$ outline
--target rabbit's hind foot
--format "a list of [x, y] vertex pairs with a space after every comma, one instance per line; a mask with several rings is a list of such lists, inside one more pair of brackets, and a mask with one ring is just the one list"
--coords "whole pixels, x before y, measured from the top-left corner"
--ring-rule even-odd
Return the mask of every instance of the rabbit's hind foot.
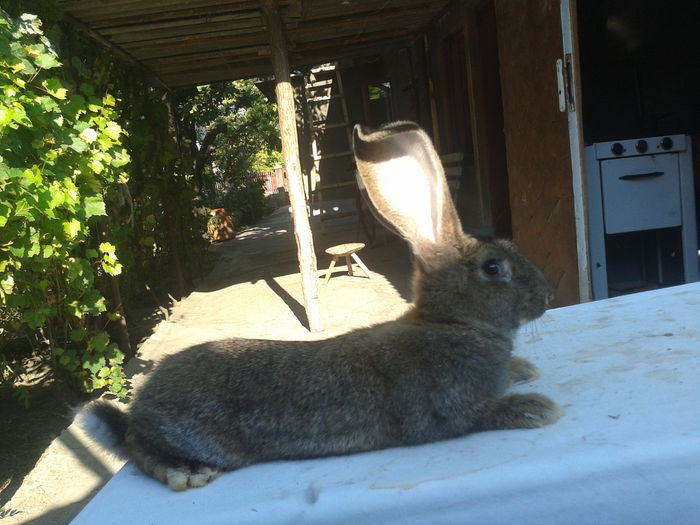
[[510, 364], [510, 380], [511, 384], [520, 384], [532, 381], [539, 377], [539, 371], [535, 365], [525, 359], [518, 357], [512, 357]]
[[167, 467], [165, 473], [165, 482], [171, 490], [178, 491], [183, 491], [189, 488], [199, 488], [204, 486], [218, 477], [222, 471], [203, 465], [195, 468], [183, 466], [179, 467]]
[[483, 404], [475, 425], [475, 430], [494, 430], [539, 428], [553, 423], [560, 419], [564, 413], [562, 409], [547, 397], [539, 394], [512, 394], [496, 399], [490, 400]]
[[204, 486], [218, 477], [222, 471], [216, 468], [204, 465], [192, 466], [184, 464], [177, 465], [159, 461], [155, 458], [151, 457], [143, 463], [137, 462], [138, 466], [145, 472], [166, 485], [173, 491], [183, 491], [189, 488], [199, 488]]
[[126, 439], [128, 452], [133, 461], [141, 470], [175, 491], [183, 491], [189, 488], [197, 488], [202, 487], [215, 479], [221, 474], [222, 470], [216, 467], [173, 457], [159, 452], [152, 447], [146, 445], [131, 432]]

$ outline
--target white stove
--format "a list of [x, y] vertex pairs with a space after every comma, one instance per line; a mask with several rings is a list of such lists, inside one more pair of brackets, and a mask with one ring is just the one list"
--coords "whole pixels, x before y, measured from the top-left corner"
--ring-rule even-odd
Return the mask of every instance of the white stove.
[[[684, 282], [699, 281], [698, 257], [691, 148], [690, 137], [683, 135], [663, 136], [596, 143], [585, 148], [588, 206], [590, 259], [594, 300], [606, 298], [617, 288], [617, 292], [633, 291], [676, 284], [670, 276], [674, 266]], [[646, 263], [650, 258], [654, 259], [652, 268]], [[640, 264], [641, 271], [635, 271], [635, 264]], [[612, 254], [616, 258], [613, 266]]]

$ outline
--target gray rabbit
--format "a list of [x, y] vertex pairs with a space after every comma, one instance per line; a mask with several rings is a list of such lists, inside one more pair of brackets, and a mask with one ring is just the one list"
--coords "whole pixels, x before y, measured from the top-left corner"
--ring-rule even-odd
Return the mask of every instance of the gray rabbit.
[[480, 239], [463, 233], [450, 195], [441, 165], [427, 134], [412, 122], [397, 122], [373, 131], [359, 125], [354, 128], [354, 147], [359, 179], [377, 213], [410, 242], [414, 255], [414, 307], [401, 318], [325, 340], [304, 342], [233, 339], [201, 344], [164, 359], [139, 390], [127, 413], [108, 403], [95, 403], [90, 410], [106, 422], [137, 466], [175, 491], [205, 485], [221, 473], [263, 461], [329, 456], [443, 440], [476, 431], [540, 427], [555, 422], [563, 413], [555, 403], [540, 394], [503, 394], [510, 383], [535, 379], [538, 370], [526, 360], [511, 357], [513, 335], [521, 323], [542, 316], [553, 293], [543, 276], [509, 241]]

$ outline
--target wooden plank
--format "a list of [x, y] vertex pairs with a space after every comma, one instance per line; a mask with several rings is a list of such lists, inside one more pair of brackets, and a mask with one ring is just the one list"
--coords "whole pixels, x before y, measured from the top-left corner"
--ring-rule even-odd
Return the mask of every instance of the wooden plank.
[[277, 102], [283, 155], [290, 189], [290, 197], [302, 284], [304, 301], [310, 331], [315, 332], [323, 330], [320, 317], [317, 275], [317, 265], [311, 230], [307, 213], [307, 202], [305, 197], [300, 167], [299, 150], [297, 134], [294, 92], [291, 82], [285, 39], [282, 30], [278, 6], [276, 0], [261, 0], [261, 5], [270, 37], [271, 56], [275, 77], [276, 87], [275, 91]]
[[[254, 48], [263, 45], [263, 38], [261, 33], [251, 30], [229, 38], [202, 38], [167, 41], [155, 45], [139, 43], [121, 46], [133, 54], [140, 60], [146, 63], [157, 65], [167, 62], [172, 58], [183, 63], [190, 62], [195, 62], [221, 56], [234, 56], [259, 51]], [[325, 49], [329, 52], [340, 52], [345, 47], [360, 48], [363, 44], [375, 42], [377, 48], [386, 40], [395, 40], [402, 37], [410, 37], [413, 33], [412, 28], [403, 28], [395, 32], [383, 31], [368, 34], [351, 39], [335, 38], [328, 41], [324, 40], [319, 42], [299, 44], [295, 46], [294, 52], [301, 54], [314, 49]]]
[[161, 59], [175, 58], [179, 60], [196, 60], [200, 57], [204, 56], [208, 58], [219, 56], [232, 56], [244, 54], [248, 51], [258, 52], [256, 48], [263, 46], [267, 49], [265, 35], [259, 29], [255, 29], [250, 32], [229, 38], [207, 39], [182, 40], [169, 44], [147, 45], [141, 44], [121, 46], [142, 61], [157, 61]]
[[157, 87], [170, 92], [170, 87], [155, 73], [134, 57], [117, 46], [113, 45], [110, 41], [106, 39], [79, 20], [69, 15], [65, 15], [64, 19], [75, 27], [89, 36], [103, 46], [109, 49], [116, 56], [138, 70], [143, 73], [145, 77]]
[[513, 233], [514, 239], [529, 258], [544, 271], [545, 275], [557, 290], [556, 305], [561, 306], [579, 302], [578, 269], [567, 117], [558, 111], [556, 78], [554, 72], [555, 61], [562, 54], [562, 41], [559, 2], [544, 3], [536, 9], [523, 9], [523, 1], [495, 0], [503, 107]]
[[253, 15], [260, 12], [253, 9], [247, 9], [239, 10], [235, 9], [230, 6], [222, 6], [215, 8], [210, 8], [205, 10], [199, 9], [190, 9], [174, 11], [168, 11], [146, 12], [137, 14], [127, 11], [128, 14], [121, 14], [118, 16], [110, 16], [104, 15], [98, 18], [93, 18], [80, 12], [76, 15], [90, 24], [93, 28], [98, 30], [111, 27], [120, 26], [138, 25], [146, 21], [149, 23], [159, 23], [164, 24], [170, 22], [175, 22], [183, 20], [191, 20], [199, 18], [208, 19], [206, 18], [222, 15], [229, 15], [237, 13], [245, 13], [249, 15]]
[[312, 125], [313, 130], [323, 131], [337, 128], [346, 127], [350, 125], [348, 122], [344, 121], [343, 122], [327, 123], [319, 123]]
[[319, 10], [315, 10], [304, 18], [304, 25], [318, 25], [322, 27], [335, 26], [342, 26], [343, 22], [351, 21], [365, 25], [371, 29], [373, 24], [388, 19], [395, 19], [410, 18], [414, 16], [418, 16], [427, 22], [443, 9], [446, 2], [430, 2], [420, 3], [410, 2], [392, 8], [388, 6], [379, 10], [375, 8], [355, 9], [351, 11], [339, 10], [335, 12], [326, 12]]
[[124, 43], [145, 42], [162, 39], [192, 38], [201, 35], [206, 38], [221, 32], [227, 32], [232, 33], [236, 31], [251, 28], [263, 29], [259, 16], [247, 16], [243, 18], [232, 15], [218, 17], [220, 21], [207, 23], [207, 19], [188, 19], [175, 22], [121, 26], [100, 29], [100, 33], [108, 37], [114, 42], [120, 44]]
[[[174, 86], [195, 85], [223, 78], [240, 78], [240, 74], [251, 75], [267, 73], [270, 68], [253, 64], [258, 56], [265, 58], [262, 21], [259, 2], [253, 0], [65, 0], [59, 3], [70, 13], [106, 41], [119, 47], [125, 56], [130, 56], [158, 75], [166, 76], [165, 84]], [[355, 0], [346, 3], [333, 0], [289, 0], [277, 3], [281, 17], [287, 16], [288, 58], [294, 67], [302, 67], [352, 56], [363, 56], [383, 52], [386, 48], [408, 40], [447, 4], [447, 0], [389, 0], [379, 4], [374, 0]], [[223, 67], [227, 73], [214, 70]]]
[[343, 157], [347, 157], [352, 155], [352, 151], [342, 151], [340, 152], [326, 153], [322, 153], [313, 157], [314, 161], [326, 160], [330, 159]]
[[[270, 64], [264, 61], [256, 61], [257, 57], [262, 59], [268, 56], [268, 50], [260, 47], [258, 57], [253, 49], [249, 49], [247, 54], [241, 54], [234, 50], [228, 51], [218, 51], [212, 54], [202, 53], [189, 56], [179, 56], [161, 59], [156, 62], [144, 61], [145, 65], [152, 68], [161, 78], [166, 79], [170, 86], [189, 86], [220, 80], [242, 78], [270, 73]], [[393, 34], [390, 43], [383, 41], [357, 42], [352, 46], [350, 42], [341, 39], [342, 43], [332, 42], [327, 44], [297, 46], [290, 54], [290, 61], [293, 67], [311, 66], [326, 61], [350, 57], [369, 56], [387, 50], [389, 44], [397, 47], [401, 42], [413, 38], [413, 33]], [[176, 78], [177, 73], [182, 73], [185, 78], [181, 81]], [[235, 56], [235, 62], [230, 61]], [[220, 68], [224, 71], [215, 71]]]
[[352, 187], [357, 186], [357, 180], [348, 181], [317, 186], [315, 190], [320, 191], [344, 187]]
[[88, 19], [133, 18], [141, 16], [154, 16], [162, 19], [180, 17], [192, 14], [211, 12], [253, 10], [258, 8], [257, 3], [253, 0], [234, 1], [218, 0], [150, 0], [146, 1], [140, 0], [130, 1], [92, 2], [88, 0], [79, 0], [63, 4], [67, 11]]
[[287, 18], [299, 18], [302, 16], [303, 6], [303, 0], [289, 0], [289, 4], [286, 11]]
[[[381, 32], [376, 34], [367, 34], [353, 38], [349, 37], [336, 38], [304, 43], [297, 43], [295, 49], [289, 52], [291, 57], [302, 60], [305, 55], [319, 58], [325, 56], [331, 61], [340, 57], [351, 56], [359, 57], [367, 55], [368, 51], [381, 53], [389, 49], [398, 47], [405, 42], [415, 38], [415, 32], [410, 28], [403, 28], [398, 30]], [[317, 60], [316, 65], [324, 60]]]
[[405, 9], [418, 8], [424, 10], [442, 10], [449, 2], [446, 0], [431, 0], [417, 1], [395, 0], [384, 0], [382, 3], [375, 0], [353, 0], [345, 3], [338, 1], [323, 1], [315, 0], [313, 7], [306, 15], [306, 18], [353, 17], [359, 14], [368, 14], [380, 17], [389, 12]]
[[269, 54], [269, 47], [262, 45], [251, 46], [242, 48], [236, 48], [219, 51], [211, 51], [182, 55], [177, 55], [173, 57], [168, 57], [142, 60], [145, 64], [155, 69], [161, 67], [166, 68], [170, 65], [175, 65], [186, 66], [190, 64], [196, 65], [201, 64], [205, 61], [213, 59], [229, 59], [233, 57], [248, 56], [265, 56]]
[[186, 53], [192, 53], [204, 49], [216, 49], [240, 47], [248, 46], [257, 37], [258, 41], [263, 40], [265, 33], [260, 25], [234, 30], [226, 30], [192, 35], [188, 34], [183, 34], [173, 37], [147, 39], [145, 33], [140, 41], [121, 42], [119, 46], [126, 50], [137, 49], [141, 54], [156, 53], [163, 49], [171, 49], [173, 54], [181, 50]]
[[[180, 61], [176, 57], [154, 69], [160, 78], [168, 85], [174, 88], [188, 87], [220, 81], [263, 76], [271, 74], [272, 70], [266, 54], [260, 57], [239, 57], [233, 62], [229, 59], [218, 57], [207, 59], [202, 58], [184, 63]], [[365, 56], [372, 56], [387, 50], [388, 42], [378, 41], [353, 46], [333, 47], [328, 48], [312, 47], [290, 53], [290, 63], [293, 68], [308, 67], [321, 63], [346, 58], [355, 58]], [[403, 42], [413, 39], [413, 34], [396, 36], [389, 44], [393, 46], [399, 46]]]
[[227, 68], [223, 67], [218, 69], [209, 69], [199, 72], [193, 72], [183, 71], [170, 74], [164, 73], [160, 75], [164, 82], [165, 82], [174, 89], [177, 88], [192, 87], [200, 85], [229, 80], [264, 76], [272, 74], [272, 70], [268, 59], [263, 62], [232, 67]]

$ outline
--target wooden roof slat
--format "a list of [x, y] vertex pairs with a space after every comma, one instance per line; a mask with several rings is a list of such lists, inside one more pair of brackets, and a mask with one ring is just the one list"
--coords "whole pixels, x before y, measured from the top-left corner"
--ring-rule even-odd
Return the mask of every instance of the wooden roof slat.
[[245, 47], [256, 44], [266, 45], [266, 35], [257, 28], [253, 28], [234, 34], [228, 32], [204, 39], [183, 39], [175, 41], [157, 41], [148, 45], [140, 44], [122, 45], [124, 49], [128, 50], [144, 61], [156, 58], [176, 57], [186, 53], [187, 55], [210, 51], [214, 52], [237, 47]]
[[[379, 22], [375, 22], [369, 32], [367, 27], [363, 25], [348, 24], [342, 25], [329, 24], [322, 29], [313, 32], [305, 31], [301, 27], [298, 31], [289, 31], [290, 39], [297, 44], [307, 42], [311, 42], [329, 38], [336, 39], [342, 37], [351, 37], [355, 36], [359, 37], [365, 34], [375, 35], [377, 39], [387, 39], [380, 34], [381, 30], [393, 29], [396, 25], [396, 19], [389, 17]], [[421, 26], [421, 17], [416, 15], [412, 17], [402, 19], [401, 28]]]
[[[58, 0], [70, 15], [98, 41], [152, 73], [154, 78], [170, 88], [196, 85], [215, 81], [270, 74], [269, 48], [259, 0]], [[279, 4], [291, 67], [300, 68], [354, 56], [371, 56], [418, 37], [423, 29], [446, 9], [451, 0], [281, 0]]]
[[207, 16], [202, 16], [155, 22], [132, 23], [127, 25], [117, 25], [100, 28], [101, 33], [117, 41], [121, 39], [127, 41], [134, 38], [134, 34], [139, 35], [153, 34], [157, 37], [177, 35], [183, 32], [190, 34], [201, 32], [208, 32], [210, 26], [216, 28], [220, 26], [227, 27], [225, 24], [232, 24], [228, 27], [235, 27], [237, 23], [246, 24], [255, 24], [260, 25], [260, 17], [258, 12], [254, 11], [239, 12]]
[[[142, 60], [143, 64], [160, 74], [167, 71], [171, 72], [175, 70], [185, 71], [193, 67], [209, 66], [213, 67], [217, 64], [226, 64], [232, 57], [251, 56], [266, 56], [268, 52], [267, 42], [258, 45], [206, 51], [196, 53], [180, 54], [175, 61], [172, 56]], [[387, 39], [405, 39], [411, 35], [410, 27], [388, 32], [381, 32], [381, 34], [369, 34], [349, 39], [347, 37], [302, 43], [289, 50], [290, 58], [310, 53], [318, 54], [322, 51], [327, 53], [334, 60], [342, 51], [344, 56], [354, 48], [370, 46], [380, 50], [387, 45]]]
[[411, 28], [403, 28], [390, 31], [382, 31], [378, 33], [369, 33], [350, 39], [346, 37], [330, 38], [312, 42], [298, 43], [296, 47], [290, 51], [290, 55], [295, 55], [312, 52], [321, 52], [332, 53], [335, 60], [338, 53], [345, 50], [352, 51], [353, 46], [357, 46], [358, 50], [362, 47], [374, 47], [380, 49], [387, 47], [397, 41], [405, 41], [405, 39], [411, 37], [412, 33]]
[[411, 9], [439, 4], [444, 7], [445, 2], [437, 2], [429, 0], [415, 0], [411, 1], [401, 0], [387, 0], [383, 1], [373, 0], [352, 0], [344, 4], [342, 1], [328, 1], [314, 2], [313, 7], [304, 18], [306, 20], [333, 18], [343, 16], [350, 18], [363, 14], [372, 14], [379, 16], [388, 11], [406, 9]]
[[250, 2], [244, 5], [225, 5], [209, 8], [205, 10], [192, 8], [174, 10], [170, 11], [161, 11], [157, 13], [141, 12], [133, 10], [123, 12], [113, 16], [103, 16], [97, 19], [80, 15], [84, 20], [97, 30], [108, 27], [120, 26], [126, 26], [135, 24], [164, 22], [188, 19], [204, 18], [237, 13], [249, 13], [252, 15], [258, 15], [259, 13], [255, 6], [255, 2]]
[[239, 56], [265, 56], [269, 54], [268, 44], [261, 45], [233, 48], [217, 51], [212, 51], [205, 53], [198, 53], [180, 56], [176, 62], [169, 58], [159, 58], [143, 61], [144, 64], [157, 71], [162, 71], [170, 67], [181, 68], [192, 66], [199, 66], [204, 65], [207, 61], [221, 59], [228, 59]]
[[[201, 68], [187, 67], [166, 72], [159, 72], [159, 78], [174, 88], [204, 84], [238, 78], [245, 78], [257, 76], [264, 76], [269, 74], [269, 58], [265, 56], [246, 63], [233, 62], [226, 60], [212, 61]], [[329, 60], [329, 50], [334, 51], [330, 61], [347, 58], [367, 56], [380, 53], [388, 48], [384, 43], [371, 42], [364, 44], [359, 44], [352, 48], [348, 46], [338, 48], [331, 45], [330, 47], [305, 48], [300, 51], [290, 51], [290, 59], [294, 69], [312, 66]], [[398, 37], [403, 36], [404, 40], [410, 38], [411, 34], [397, 35], [396, 45], [401, 41]]]
[[[116, 43], [121, 42], [144, 41], [157, 38], [176, 38], [185, 34], [204, 34], [218, 30], [245, 28], [260, 26], [260, 16], [258, 11], [247, 12], [212, 16], [211, 17], [199, 16], [195, 18], [187, 18], [162, 22], [106, 27], [99, 31], [105, 35], [110, 35], [112, 40]], [[325, 29], [329, 23], [338, 26], [349, 24], [371, 23], [377, 8], [365, 11], [357, 12], [350, 21], [346, 16], [326, 18], [309, 18], [298, 25], [308, 27], [313, 23], [322, 24]], [[425, 18], [427, 12], [438, 12], [439, 8], [429, 8], [430, 3], [407, 8], [387, 9], [382, 10], [382, 22], [389, 16], [393, 19], [402, 18], [420, 17]], [[155, 32], [161, 29], [165, 30], [164, 34]]]
[[416, 2], [408, 6], [388, 7], [384, 8], [379, 12], [375, 9], [370, 8], [353, 12], [352, 17], [348, 17], [347, 13], [327, 14], [314, 13], [302, 21], [302, 24], [310, 26], [319, 25], [349, 23], [365, 23], [370, 30], [373, 23], [379, 23], [390, 17], [394, 19], [405, 17], [422, 16], [423, 20], [430, 20], [434, 14], [439, 12], [443, 9], [438, 6], [433, 6], [434, 2]]
[[157, 18], [168, 16], [163, 14], [182, 13], [211, 12], [224, 8], [230, 11], [241, 10], [259, 9], [259, 2], [255, 0], [126, 0], [115, 0], [107, 2], [99, 0], [65, 0], [61, 3], [68, 12], [85, 20], [99, 20], [107, 18], [119, 18], [139, 16], [150, 16]]
[[162, 74], [160, 78], [174, 88], [191, 86], [221, 81], [229, 80], [233, 78], [244, 78], [264, 76], [270, 74], [270, 61], [268, 56], [263, 59], [252, 62], [241, 62], [234, 65], [230, 62], [223, 64], [218, 68], [204, 68], [200, 70], [189, 70], [181, 72], [167, 73]]
[[[249, 28], [244, 30], [232, 31], [224, 31], [193, 37], [187, 36], [125, 44], [121, 46], [143, 61], [155, 58], [175, 57], [184, 53], [191, 54], [210, 51], [214, 52], [234, 47], [241, 46], [245, 47], [256, 44], [265, 45], [267, 36], [258, 28]], [[394, 20], [391, 16], [373, 24], [373, 31], [369, 34], [363, 25], [359, 24], [331, 25], [325, 27], [323, 32], [305, 32], [301, 29], [289, 32], [290, 39], [295, 45], [330, 38], [335, 39], [348, 37], [357, 39], [363, 34], [375, 35], [377, 39], [386, 39], [388, 35], [379, 33], [385, 30], [390, 30], [394, 24]], [[418, 14], [403, 20], [403, 28], [413, 28], [421, 22]]]

